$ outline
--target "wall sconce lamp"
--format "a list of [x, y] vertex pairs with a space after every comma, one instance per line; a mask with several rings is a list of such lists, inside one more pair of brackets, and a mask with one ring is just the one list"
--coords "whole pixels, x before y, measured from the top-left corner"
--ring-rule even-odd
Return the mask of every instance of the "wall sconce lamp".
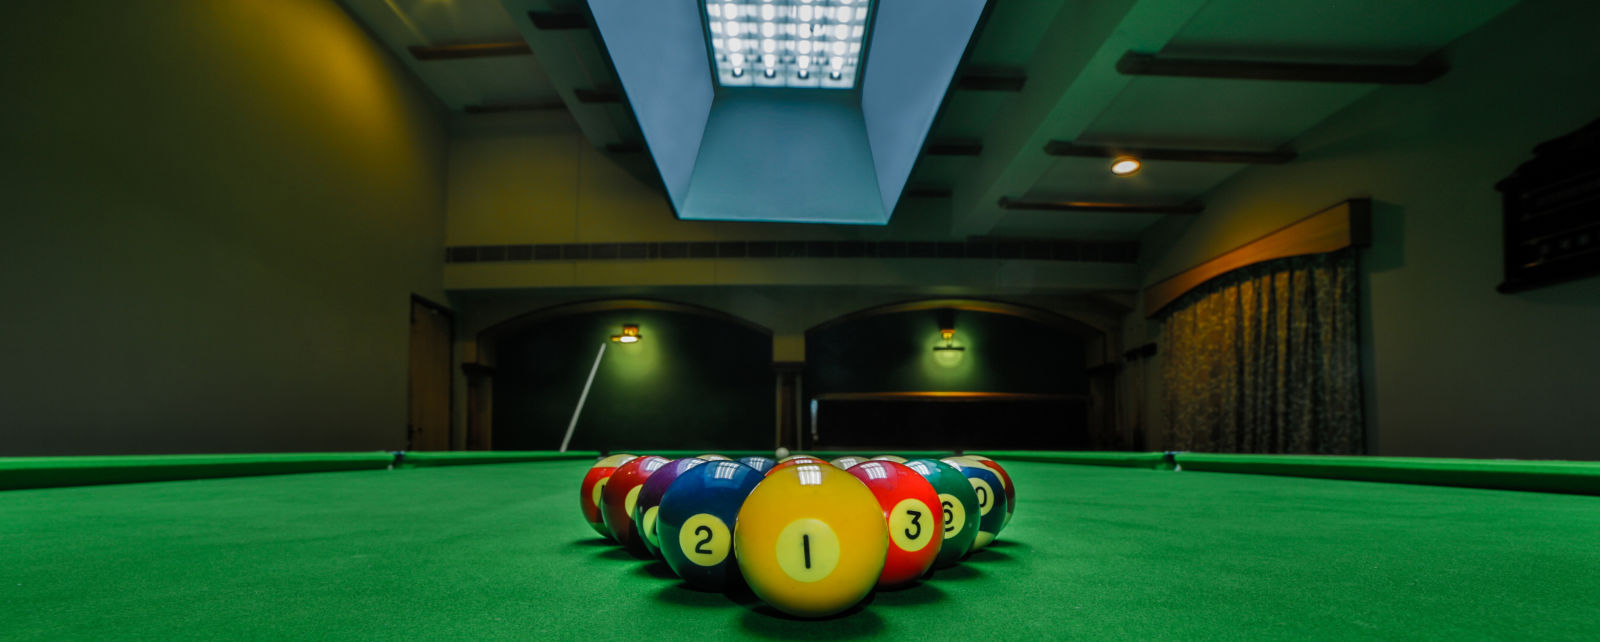
[[937, 353], [942, 353], [948, 351], [964, 351], [964, 347], [953, 345], [953, 338], [956, 331], [952, 328], [945, 328], [940, 330], [940, 335], [945, 344], [941, 346], [936, 346], [932, 349]]
[[941, 366], [948, 368], [954, 367], [963, 360], [964, 347], [954, 345], [955, 331], [951, 324], [942, 324], [940, 334], [943, 344], [937, 345], [932, 348], [935, 361]]
[[630, 324], [622, 326], [622, 334], [610, 336], [611, 341], [627, 344], [635, 343], [639, 342], [642, 338], [639, 333], [639, 329], [637, 325]]

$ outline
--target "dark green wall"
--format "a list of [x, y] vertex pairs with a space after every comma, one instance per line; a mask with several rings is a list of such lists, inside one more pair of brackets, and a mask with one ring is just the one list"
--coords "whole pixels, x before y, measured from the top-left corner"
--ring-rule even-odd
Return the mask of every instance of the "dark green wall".
[[771, 367], [771, 335], [732, 321], [683, 312], [631, 310], [561, 316], [520, 328], [513, 335], [498, 337], [495, 352], [493, 447], [502, 450], [558, 448], [598, 349], [626, 323], [639, 324], [643, 341], [632, 345], [609, 343], [571, 444], [572, 449], [767, 449], [774, 441], [775, 385]]
[[[835, 324], [807, 334], [805, 392], [807, 398], [831, 392], [968, 391], [1057, 394], [1087, 392], [1082, 341], [1062, 330], [1016, 316], [968, 311], [917, 311], [881, 315]], [[952, 315], [956, 332], [954, 344], [965, 348], [956, 360], [941, 359], [932, 348], [943, 343], [939, 336], [941, 314]]]
[[[808, 333], [805, 395], [809, 400], [825, 393], [957, 391], [1082, 395], [1087, 392], [1083, 340], [1063, 330], [1020, 317], [991, 313], [945, 310], [892, 313], [839, 323]], [[803, 447], [868, 451], [879, 449], [994, 449], [998, 448], [1081, 449], [1088, 446], [1086, 399], [1078, 395], [1049, 400], [929, 401], [826, 400], [807, 408], [817, 423], [814, 437], [808, 429]], [[933, 351], [944, 343], [939, 334], [942, 319], [952, 320], [956, 333], [953, 345], [965, 348], [957, 353]]]

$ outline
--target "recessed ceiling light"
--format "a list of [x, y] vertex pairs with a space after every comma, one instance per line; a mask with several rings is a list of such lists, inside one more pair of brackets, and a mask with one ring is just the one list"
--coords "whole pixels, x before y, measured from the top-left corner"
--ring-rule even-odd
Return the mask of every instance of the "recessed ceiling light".
[[1139, 159], [1128, 156], [1123, 156], [1114, 159], [1111, 167], [1111, 171], [1114, 175], [1121, 176], [1131, 176], [1140, 172], [1142, 168], [1142, 163]]
[[[700, 0], [719, 85], [726, 87], [774, 87], [850, 89], [856, 85], [874, 0]], [[745, 73], [751, 69], [760, 70], [759, 74]]]

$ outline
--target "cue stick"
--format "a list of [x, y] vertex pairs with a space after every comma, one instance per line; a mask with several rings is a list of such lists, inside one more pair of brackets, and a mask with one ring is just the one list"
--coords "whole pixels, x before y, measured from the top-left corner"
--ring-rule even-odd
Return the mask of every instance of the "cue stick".
[[603, 342], [600, 347], [571, 419], [566, 434], [558, 452], [566, 452], [574, 432], [575, 427], [585, 403], [607, 345]]

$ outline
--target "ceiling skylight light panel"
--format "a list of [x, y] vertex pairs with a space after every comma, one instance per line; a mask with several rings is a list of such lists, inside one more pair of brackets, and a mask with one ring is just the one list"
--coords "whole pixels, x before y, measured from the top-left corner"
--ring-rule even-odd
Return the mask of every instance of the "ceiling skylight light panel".
[[850, 89], [856, 86], [871, 16], [872, 0], [701, 0], [719, 84], [726, 87], [772, 87]]

